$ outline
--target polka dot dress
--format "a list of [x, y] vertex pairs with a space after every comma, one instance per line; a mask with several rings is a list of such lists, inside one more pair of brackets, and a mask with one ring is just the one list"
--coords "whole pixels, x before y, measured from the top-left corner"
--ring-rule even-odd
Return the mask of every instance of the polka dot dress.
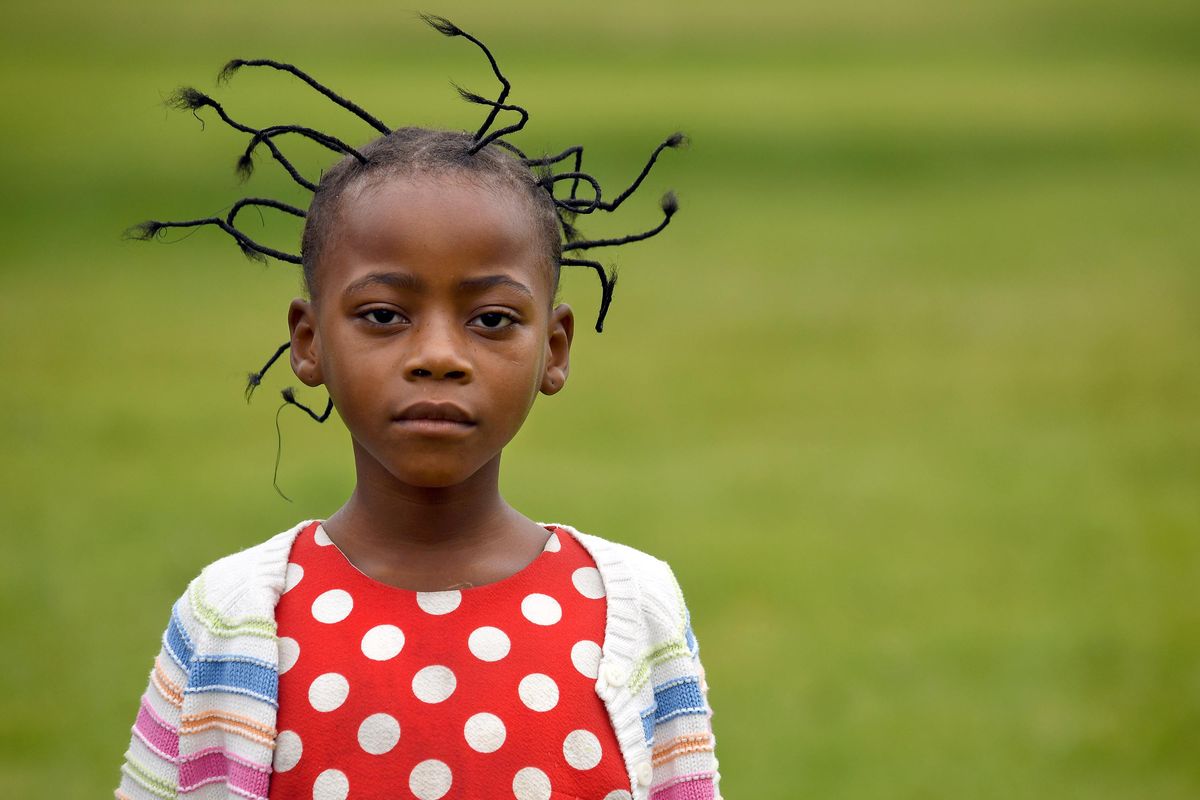
[[432, 800], [466, 797], [511, 798], [518, 800], [630, 800], [628, 777], [606, 709], [594, 690], [604, 632], [606, 607], [603, 583], [588, 553], [567, 531], [553, 529], [543, 552], [526, 568], [502, 581], [459, 591], [417, 592], [390, 587], [357, 571], [315, 522], [294, 541], [284, 592], [277, 608], [280, 662], [278, 733], [270, 791], [270, 800], [372, 798]]

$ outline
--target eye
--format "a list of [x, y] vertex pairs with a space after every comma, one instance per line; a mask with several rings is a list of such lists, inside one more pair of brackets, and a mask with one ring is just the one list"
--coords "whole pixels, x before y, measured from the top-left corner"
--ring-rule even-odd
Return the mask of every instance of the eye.
[[400, 315], [393, 310], [384, 308], [378, 308], [366, 311], [363, 316], [375, 323], [384, 325], [393, 323], [399, 320]]
[[507, 327], [517, 322], [510, 314], [498, 311], [489, 311], [478, 315], [471, 320], [472, 323], [478, 323], [478, 327], [480, 327], [491, 330], [496, 330]]

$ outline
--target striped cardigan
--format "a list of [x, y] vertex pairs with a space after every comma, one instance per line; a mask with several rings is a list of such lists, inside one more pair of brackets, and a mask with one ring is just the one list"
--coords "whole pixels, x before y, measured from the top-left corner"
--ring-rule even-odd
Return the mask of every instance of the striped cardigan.
[[[174, 605], [132, 732], [116, 796], [119, 800], [245, 798], [264, 800], [268, 795], [276, 733], [279, 661], [274, 610], [284, 587], [286, 566], [294, 537], [311, 521], [306, 521], [260, 544], [221, 559], [204, 568]], [[607, 709], [625, 761], [633, 800], [719, 800], [717, 768], [704, 673], [680, 588], [667, 563], [629, 547], [560, 526], [578, 539], [594, 558], [607, 592], [607, 620], [596, 690]], [[508, 796], [508, 786], [497, 787], [495, 797]]]

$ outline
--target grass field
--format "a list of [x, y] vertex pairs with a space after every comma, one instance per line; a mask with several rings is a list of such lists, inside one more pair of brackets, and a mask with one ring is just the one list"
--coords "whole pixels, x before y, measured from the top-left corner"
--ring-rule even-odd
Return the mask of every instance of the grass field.
[[[1197, 798], [1200, 787], [1200, 224], [1200, 9], [1193, 3], [914, 0], [907, 4], [518, 3], [429, 6], [490, 42], [533, 119], [518, 141], [533, 151], [582, 142], [600, 179], [620, 184], [659, 138], [680, 127], [694, 137], [690, 151], [671, 154], [608, 230], [636, 230], [656, 220], [657, 192], [675, 187], [683, 209], [664, 237], [613, 252], [623, 272], [605, 334], [578, 336], [569, 389], [540, 403], [506, 457], [506, 495], [527, 514], [623, 540], [670, 560], [684, 585], [707, 667], [727, 798]], [[391, 123], [473, 128], [479, 113], [454, 98], [449, 79], [488, 95], [494, 84], [473, 49], [424, 30], [409, 10], [382, 3], [149, 4], [139, 3], [38, 3], [8, 10], [0, 42], [0, 176], [3, 489], [5, 558], [0, 559], [0, 797], [88, 798], [110, 793], [170, 603], [203, 563], [340, 505], [353, 484], [345, 429], [283, 414], [282, 501], [271, 489], [278, 373], [247, 408], [241, 379], [286, 337], [285, 310], [299, 283], [289, 266], [246, 263], [226, 238], [205, 230], [176, 245], [125, 243], [119, 232], [136, 220], [204, 217], [245, 194], [232, 175], [240, 135], [161, 108], [161, 97], [183, 82], [211, 91], [219, 65], [235, 55], [297, 61]], [[303, 121], [360, 142], [369, 132], [285, 75], [245, 73], [219, 94], [230, 110], [256, 123]], [[562, 294], [587, 319], [599, 295], [591, 274], [567, 273]], [[248, 192], [304, 201], [264, 160]], [[268, 218], [263, 239], [293, 248], [299, 231]], [[300, 162], [315, 175], [326, 159], [300, 147]]]

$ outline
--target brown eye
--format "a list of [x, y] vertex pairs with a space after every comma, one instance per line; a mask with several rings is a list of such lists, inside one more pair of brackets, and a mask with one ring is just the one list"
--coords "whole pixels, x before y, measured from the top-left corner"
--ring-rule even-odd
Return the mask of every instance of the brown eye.
[[391, 324], [400, 320], [400, 315], [393, 310], [380, 308], [381, 309], [371, 309], [363, 315], [372, 322], [383, 325]]
[[479, 326], [488, 329], [494, 330], [506, 327], [516, 322], [512, 317], [502, 312], [486, 312], [474, 318], [472, 322], [478, 322]]

